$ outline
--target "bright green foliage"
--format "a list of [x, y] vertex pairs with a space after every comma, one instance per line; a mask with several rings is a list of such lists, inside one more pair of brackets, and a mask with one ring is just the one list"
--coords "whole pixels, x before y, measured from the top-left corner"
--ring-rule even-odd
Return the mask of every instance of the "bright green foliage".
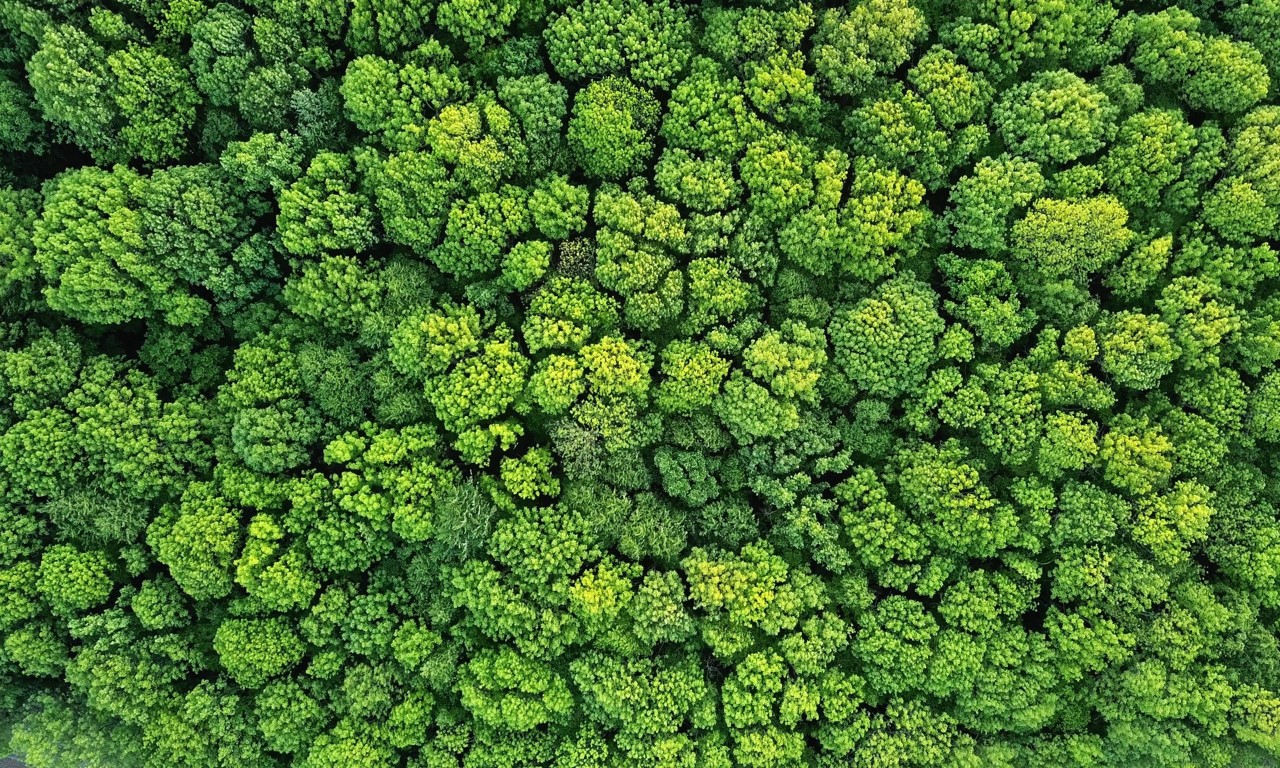
[[102, 42], [78, 27], [60, 24], [41, 35], [40, 47], [27, 63], [35, 100], [44, 117], [104, 162], [121, 162], [136, 158], [153, 165], [180, 158], [185, 151], [200, 99], [189, 72], [179, 60], [165, 54], [162, 48], [131, 43], [110, 51], [102, 44], [122, 44], [135, 30], [121, 29], [122, 37], [106, 33]]
[[1184, 164], [1196, 145], [1195, 131], [1176, 110], [1150, 110], [1133, 115], [1122, 124], [1115, 142], [1101, 164], [1108, 186], [1126, 205], [1155, 207], [1160, 201], [1165, 190], [1181, 177]]
[[992, 89], [987, 80], [961, 62], [954, 53], [944, 48], [939, 47], [931, 49], [919, 59], [908, 74], [908, 79], [932, 109], [939, 123], [947, 129], [953, 129], [980, 120], [993, 97]]
[[230, 176], [240, 181], [252, 192], [277, 194], [286, 186], [302, 175], [301, 161], [302, 143], [299, 137], [290, 133], [282, 132], [278, 134], [268, 133], [256, 133], [243, 142], [231, 142], [220, 158], [221, 166]]
[[196, 118], [196, 109], [199, 99], [186, 69], [172, 59], [148, 47], [131, 46], [108, 56], [107, 68], [114, 77], [113, 97], [123, 122], [119, 132], [119, 142], [130, 157], [135, 156], [149, 163], [158, 163], [179, 157], [185, 148], [188, 132]]
[[1106, 319], [1099, 327], [1103, 370], [1120, 385], [1135, 389], [1150, 389], [1158, 384], [1161, 378], [1171, 372], [1180, 352], [1173, 342], [1168, 325], [1161, 320], [1142, 313], [1122, 312]]
[[39, 49], [28, 61], [33, 96], [44, 118], [66, 132], [78, 143], [104, 159], [119, 159], [119, 153], [113, 146], [114, 106], [110, 95], [111, 81], [106, 69], [106, 51], [82, 29], [68, 25], [48, 28], [41, 37]]
[[442, 29], [467, 43], [471, 48], [479, 48], [487, 39], [501, 36], [507, 26], [514, 19], [518, 9], [518, 4], [513, 2], [483, 3], [472, 0], [442, 0], [437, 9], [436, 22]]
[[455, 179], [478, 191], [491, 191], [503, 176], [510, 173], [520, 165], [526, 150], [519, 139], [517, 122], [511, 112], [487, 95], [483, 95], [468, 103], [447, 105], [426, 125], [427, 142], [443, 161], [453, 166]]
[[232, 588], [231, 562], [238, 551], [239, 532], [237, 516], [225, 500], [214, 495], [211, 488], [193, 485], [186, 493], [180, 507], [170, 512], [168, 519], [160, 518], [148, 532], [148, 540], [156, 550], [156, 555], [160, 562], [168, 566], [170, 573], [183, 591], [195, 599], [201, 600], [225, 596]]
[[838, 372], [857, 388], [875, 396], [891, 398], [914, 389], [923, 382], [928, 367], [934, 359], [936, 339], [945, 326], [936, 311], [937, 297], [928, 286], [908, 278], [897, 278], [878, 287], [874, 295], [835, 313], [829, 331], [835, 352], [832, 362]]
[[39, 209], [37, 192], [32, 191], [6, 190], [0, 194], [0, 270], [0, 300], [6, 303], [25, 300], [34, 291], [33, 279], [38, 272], [33, 237]]
[[867, 0], [848, 9], [830, 9], [823, 12], [819, 19], [812, 52], [813, 64], [820, 78], [833, 93], [855, 97], [868, 88], [876, 78], [890, 74], [909, 59], [915, 46], [927, 31], [926, 19], [919, 9], [901, 0]]
[[917, 94], [907, 91], [870, 102], [850, 115], [846, 123], [858, 138], [864, 152], [895, 168], [912, 169], [921, 182], [930, 188], [936, 188], [948, 178], [952, 171], [977, 151], [987, 140], [987, 130], [978, 126], [968, 126], [949, 138], [941, 128], [931, 106]]
[[220, 624], [214, 642], [214, 647], [224, 668], [241, 685], [252, 688], [260, 687], [269, 679], [289, 670], [302, 659], [305, 648], [303, 642], [283, 618], [264, 619], [233, 619]]
[[562, 170], [560, 159], [563, 149], [563, 124], [568, 102], [568, 91], [565, 86], [552, 80], [545, 74], [499, 79], [498, 88], [499, 100], [516, 119], [523, 132], [523, 144], [527, 152], [521, 170], [531, 176], [553, 169]]
[[196, 87], [213, 106], [226, 107], [236, 104], [239, 91], [256, 63], [250, 39], [253, 21], [249, 14], [230, 4], [220, 3], [207, 11], [191, 28], [190, 64]]
[[530, 305], [530, 310], [522, 330], [525, 342], [531, 352], [535, 354], [545, 349], [560, 348], [578, 349], [594, 336], [615, 329], [619, 320], [617, 303], [586, 280], [557, 274], [545, 282], [534, 295]]
[[208, 310], [206, 302], [182, 289], [183, 283], [207, 283], [224, 264], [242, 222], [236, 220], [238, 206], [224, 204], [220, 210], [209, 210], [210, 196], [220, 186], [216, 173], [189, 169], [190, 174], [174, 171], [146, 179], [122, 167], [110, 172], [93, 168], [73, 171], [58, 177], [46, 187], [46, 205], [33, 235], [35, 258], [47, 283], [46, 295], [51, 307], [90, 323], [117, 323], [158, 314], [177, 326], [198, 322]]
[[15, 73], [4, 74], [0, 73], [0, 151], [13, 152], [42, 152], [44, 148], [43, 136], [45, 129], [41, 123], [33, 97], [21, 87]]
[[947, 222], [954, 228], [953, 241], [958, 245], [980, 250], [994, 256], [1004, 255], [1008, 246], [1008, 231], [1011, 215], [1026, 208], [1045, 189], [1045, 181], [1036, 164], [1026, 160], [1003, 155], [995, 158], [983, 158], [975, 166], [972, 174], [958, 180], [950, 194], [951, 207], [946, 214]]
[[993, 109], [993, 120], [1011, 153], [1040, 163], [1065, 164], [1097, 151], [1114, 131], [1113, 123], [1117, 111], [1103, 92], [1065, 69], [1037, 74], [1033, 79], [1007, 90]]
[[278, 225], [283, 246], [294, 254], [315, 256], [324, 251], [345, 250], [360, 250], [373, 243], [372, 216], [367, 198], [355, 190], [353, 163], [348, 156], [327, 152], [317, 155], [311, 162], [302, 178], [280, 193]]
[[1280, 759], [1280, 297], [1280, 1], [1126, 4], [1093, 0], [759, 0], [163, 0], [117, 4], [0, 0], [0, 750], [36, 768], [1237, 768]]
[[948, 276], [950, 300], [946, 302], [947, 311], [972, 328], [984, 345], [1005, 349], [1030, 329], [1036, 317], [1032, 311], [1023, 308], [1011, 276], [1002, 263], [986, 259], [976, 260], [946, 259], [940, 265]]
[[662, 353], [661, 370], [664, 376], [655, 395], [655, 401], [658, 407], [671, 412], [690, 412], [711, 405], [730, 369], [730, 363], [707, 346], [679, 340], [667, 346]]
[[372, 183], [376, 205], [386, 237], [393, 242], [407, 246], [421, 254], [428, 254], [440, 240], [451, 200], [457, 185], [450, 177], [447, 168], [436, 154], [425, 152], [407, 152], [392, 155], [374, 171]]
[[803, 572], [791, 572], [786, 563], [766, 546], [753, 544], [745, 546], [738, 555], [694, 549], [681, 565], [688, 574], [690, 598], [698, 609], [723, 622], [723, 626], [709, 625], [707, 629], [717, 640], [707, 637], [714, 651], [718, 642], [734, 642], [736, 627], [755, 627], [768, 634], [775, 634], [794, 627], [801, 611], [815, 607], [822, 600], [812, 576]]
[[899, 596], [890, 596], [879, 603], [871, 614], [866, 617], [853, 642], [853, 650], [865, 665], [865, 675], [868, 683], [874, 690], [883, 694], [894, 694], [923, 686], [931, 655], [931, 640], [938, 631], [937, 623], [924, 609], [921, 603]]
[[655, 167], [655, 179], [659, 188], [667, 198], [697, 211], [710, 211], [723, 210], [738, 199], [741, 193], [740, 187], [728, 163], [718, 158], [697, 159], [687, 151], [679, 149], [669, 149], [663, 153]]
[[536, 229], [551, 240], [563, 240], [582, 231], [586, 227], [589, 196], [588, 188], [572, 184], [563, 175], [552, 175], [542, 180], [530, 195], [528, 204]]
[[596, 236], [597, 246], [595, 276], [602, 285], [624, 297], [624, 319], [633, 327], [650, 330], [675, 319], [682, 309], [683, 275], [676, 267], [673, 251], [684, 248], [688, 233], [675, 206], [665, 204], [646, 194], [627, 194], [615, 188], [606, 187], [596, 194], [593, 213], [602, 230]]
[[815, 79], [806, 71], [803, 54], [797, 51], [775, 53], [762, 62], [749, 62], [746, 66], [745, 91], [752, 104], [764, 115], [783, 123], [808, 123], [816, 117], [821, 104], [815, 84]]
[[516, 244], [509, 249], [502, 265], [502, 282], [504, 286], [518, 291], [527, 289], [535, 283], [546, 273], [551, 261], [552, 245], [544, 241], [530, 241]]
[[726, 154], [731, 156], [740, 151], [763, 130], [762, 120], [748, 107], [741, 80], [722, 70], [712, 59], [698, 58], [692, 63], [690, 74], [672, 90], [662, 128], [662, 135], [675, 147], [717, 155]]
[[583, 172], [596, 179], [615, 180], [640, 170], [647, 163], [652, 152], [652, 137], [660, 113], [658, 105], [652, 95], [623, 78], [611, 77], [593, 82], [576, 95], [567, 134], [570, 149]]
[[[523, 388], [529, 361], [515, 347], [509, 332], [486, 342], [465, 336], [466, 328], [433, 314], [421, 325], [427, 335], [403, 352], [406, 362], [397, 364], [403, 372], [413, 375], [416, 364], [429, 366], [415, 369], [425, 374], [425, 389], [428, 401], [447, 430], [457, 433], [499, 416], [512, 404]], [[417, 357], [424, 352], [434, 357]]]
[[573, 709], [574, 701], [565, 680], [552, 670], [509, 649], [486, 653], [474, 659], [466, 666], [460, 686], [461, 702], [480, 723], [499, 729], [519, 732], [531, 730], [549, 722], [563, 722]]
[[622, 660], [599, 654], [590, 654], [575, 660], [570, 667], [576, 685], [584, 692], [583, 711], [603, 728], [616, 732], [617, 746], [637, 764], [657, 764], [660, 759], [672, 760], [693, 753], [694, 741], [680, 731], [687, 721], [705, 727], [707, 718], [706, 706], [710, 693], [697, 660], [689, 656], [632, 660]]
[[942, 35], [976, 65], [997, 75], [1007, 76], [1026, 65], [1039, 66], [1066, 59], [1076, 68], [1087, 70], [1113, 59], [1118, 54], [1116, 42], [1105, 39], [1108, 30], [1119, 13], [1112, 5], [1076, 0], [1069, 2], [986, 2], [978, 1], [961, 3], [957, 11], [965, 16]]
[[95, 551], [81, 552], [70, 546], [60, 545], [45, 550], [40, 561], [38, 587], [40, 593], [53, 611], [66, 614], [85, 611], [100, 605], [108, 599], [113, 588], [107, 558], [103, 553]]
[[1197, 18], [1184, 9], [1172, 8], [1153, 14], [1139, 16], [1132, 24], [1135, 47], [1133, 61], [1139, 71], [1155, 83], [1176, 88], [1189, 107], [1215, 113], [1235, 114], [1245, 111], [1267, 95], [1271, 80], [1261, 54], [1249, 43], [1206, 34]]
[[1079, 280], [1115, 263], [1131, 242], [1133, 234], [1127, 227], [1128, 214], [1124, 207], [1113, 198], [1103, 196], [1077, 200], [1058, 200], [1043, 198], [1035, 202], [1025, 216], [1013, 224], [1011, 250], [1020, 267], [1049, 279], [1065, 278]]
[[1266, 238], [1275, 231], [1280, 220], [1280, 212], [1268, 204], [1264, 196], [1247, 182], [1236, 178], [1228, 178], [1216, 186], [1205, 198], [1203, 204], [1204, 219], [1223, 239], [1235, 243], [1249, 243]]
[[637, 82], [645, 86], [671, 88], [685, 68], [692, 53], [693, 26], [684, 5], [670, 0], [589, 0], [571, 5], [550, 20], [544, 32], [548, 56], [557, 73], [570, 81], [626, 72]]
[[508, 248], [511, 240], [529, 228], [525, 194], [521, 189], [506, 185], [498, 192], [483, 192], [473, 197], [457, 200], [449, 210], [445, 223], [443, 242], [431, 252], [431, 259], [439, 269], [449, 275], [466, 278], [499, 270], [503, 252]]
[[775, 205], [765, 204], [771, 215], [786, 221], [778, 235], [780, 250], [799, 265], [817, 275], [843, 273], [868, 282], [893, 274], [898, 257], [912, 254], [918, 246], [919, 229], [930, 217], [922, 206], [925, 190], [921, 183], [867, 159], [854, 167], [847, 197], [842, 203], [839, 195], [849, 171], [846, 158], [829, 153], [815, 164], [816, 193], [809, 192], [807, 179], [798, 179], [790, 190], [786, 171], [769, 167], [776, 159], [803, 173], [801, 163], [775, 152], [758, 168], [743, 169], [749, 190], [763, 189], [765, 197], [786, 196]]
[[927, 534], [940, 549], [966, 553], [972, 556], [990, 556], [1014, 539], [1016, 524], [1012, 510], [997, 500], [982, 481], [979, 472], [980, 465], [970, 463], [963, 448], [951, 441], [939, 448], [927, 445], [901, 454], [896, 458], [903, 466], [897, 481], [905, 501], [925, 516]]
[[263, 686], [254, 701], [257, 723], [267, 744], [272, 750], [286, 754], [297, 753], [310, 745], [323, 726], [323, 711], [320, 704], [294, 681], [276, 681]]
[[824, 334], [797, 323], [788, 323], [777, 331], [771, 331], [753, 341], [743, 352], [743, 371], [734, 373], [714, 403], [716, 412], [729, 430], [740, 443], [749, 443], [760, 437], [780, 437], [800, 425], [800, 403], [813, 402], [826, 360]]
[[410, 150], [422, 147], [427, 117], [467, 90], [447, 49], [434, 41], [428, 41], [399, 61], [371, 55], [362, 56], [351, 61], [343, 77], [341, 89], [345, 111], [350, 120], [363, 131], [380, 136], [391, 150]]

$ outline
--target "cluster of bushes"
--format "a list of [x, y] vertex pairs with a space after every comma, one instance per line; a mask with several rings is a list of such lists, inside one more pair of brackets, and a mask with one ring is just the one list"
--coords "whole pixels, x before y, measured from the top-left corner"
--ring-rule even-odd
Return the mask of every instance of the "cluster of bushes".
[[1127, 8], [1111, 0], [856, 0], [852, 2], [615, 0], [0, 0], [0, 716], [14, 749], [36, 768], [638, 768], [1157, 767], [1273, 765], [1280, 741], [1280, 1], [1159, 0]]

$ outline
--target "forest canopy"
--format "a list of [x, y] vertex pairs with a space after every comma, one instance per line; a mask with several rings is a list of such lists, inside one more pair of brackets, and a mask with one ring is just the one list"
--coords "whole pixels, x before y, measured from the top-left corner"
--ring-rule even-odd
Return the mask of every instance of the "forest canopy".
[[743, 0], [0, 0], [0, 742], [35, 768], [1222, 768], [1277, 765], [1280, 740], [1280, 0]]

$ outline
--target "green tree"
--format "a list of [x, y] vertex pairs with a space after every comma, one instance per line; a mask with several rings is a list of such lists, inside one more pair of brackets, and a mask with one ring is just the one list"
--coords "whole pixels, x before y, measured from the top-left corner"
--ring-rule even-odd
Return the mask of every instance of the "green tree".
[[592, 79], [625, 71], [639, 84], [650, 87], [671, 88], [686, 67], [692, 52], [693, 26], [684, 5], [666, 0], [589, 0], [581, 4], [572, 4], [551, 19], [544, 32], [548, 56], [557, 73], [569, 79]]
[[892, 398], [915, 389], [923, 382], [929, 366], [934, 362], [937, 336], [944, 330], [944, 323], [937, 311], [937, 297], [928, 286], [910, 278], [897, 278], [880, 285], [872, 296], [834, 313], [829, 331], [835, 352], [831, 361], [837, 370], [858, 389], [875, 396]]
[[313, 158], [302, 177], [280, 193], [278, 224], [282, 243], [287, 250], [298, 255], [315, 256], [324, 251], [363, 250], [374, 243], [373, 218], [368, 197], [360, 191], [353, 176], [355, 170], [349, 156], [325, 151]]
[[928, 31], [925, 15], [909, 3], [898, 0], [868, 0], [849, 9], [828, 9], [820, 15], [811, 56], [819, 78], [833, 93], [851, 96], [859, 95], [874, 83], [875, 79], [889, 74], [908, 61], [916, 45]]
[[591, 82], [575, 98], [567, 134], [570, 149], [583, 172], [596, 179], [616, 180], [638, 172], [647, 162], [652, 153], [653, 136], [660, 112], [658, 105], [651, 94], [623, 78], [612, 77]]
[[259, 688], [267, 680], [289, 670], [301, 660], [305, 651], [305, 646], [286, 620], [276, 617], [264, 619], [230, 619], [219, 625], [214, 640], [214, 647], [224, 668], [242, 687]]
[[1114, 132], [1114, 123], [1117, 113], [1106, 94], [1066, 69], [1038, 74], [1006, 92], [993, 109], [993, 120], [1012, 153], [1040, 163], [1065, 164], [1100, 150]]
[[64, 615], [82, 612], [100, 605], [107, 601], [113, 589], [109, 563], [105, 554], [99, 551], [78, 551], [75, 547], [67, 545], [56, 545], [45, 550], [41, 557], [39, 569], [38, 590], [53, 611]]

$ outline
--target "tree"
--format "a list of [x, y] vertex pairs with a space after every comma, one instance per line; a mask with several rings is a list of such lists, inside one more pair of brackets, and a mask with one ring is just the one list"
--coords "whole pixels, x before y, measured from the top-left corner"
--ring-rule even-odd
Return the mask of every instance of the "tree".
[[652, 153], [652, 143], [659, 113], [658, 105], [652, 95], [623, 78], [611, 77], [592, 82], [575, 97], [572, 117], [569, 122], [567, 137], [570, 149], [582, 170], [591, 177], [604, 180], [617, 180], [640, 170]]
[[159, 561], [167, 565], [175, 581], [189, 595], [199, 601], [228, 595], [232, 588], [231, 563], [239, 548], [239, 519], [225, 499], [218, 498], [209, 487], [196, 485], [186, 491], [181, 506], [154, 522], [148, 530], [147, 538]]
[[541, 180], [530, 195], [529, 206], [534, 225], [541, 234], [554, 241], [563, 240], [582, 231], [586, 227], [589, 198], [589, 190], [585, 187], [571, 184], [564, 175], [549, 175]]
[[730, 369], [730, 363], [705, 345], [681, 341], [677, 341], [663, 348], [661, 370], [665, 377], [655, 393], [655, 401], [659, 408], [673, 412], [687, 412], [706, 407], [712, 403]]
[[934, 362], [936, 339], [945, 326], [936, 311], [937, 297], [928, 286], [909, 278], [897, 278], [880, 285], [873, 296], [835, 313], [829, 331], [835, 351], [832, 361], [839, 371], [858, 388], [874, 396], [891, 398], [915, 389], [923, 382], [928, 368]]
[[1170, 372], [1180, 352], [1173, 343], [1168, 325], [1159, 319], [1141, 313], [1125, 312], [1105, 319], [1100, 328], [1103, 369], [1121, 385], [1137, 389], [1149, 389], [1155, 386], [1161, 378]]
[[607, 187], [598, 192], [594, 203], [593, 216], [601, 229], [597, 236], [595, 276], [603, 286], [624, 297], [623, 318], [628, 325], [641, 329], [652, 330], [677, 319], [683, 307], [683, 274], [677, 270], [673, 252], [683, 248], [688, 235], [677, 209], [644, 193], [627, 193], [615, 187]]
[[922, 56], [908, 74], [908, 79], [932, 109], [940, 124], [949, 130], [980, 121], [994, 97], [992, 86], [983, 76], [961, 62], [954, 52], [940, 47], [933, 47]]
[[450, 208], [445, 221], [443, 242], [430, 252], [430, 258], [442, 272], [460, 278], [472, 278], [478, 275], [495, 272], [500, 268], [503, 252], [509, 248], [512, 240], [529, 229], [525, 192], [521, 189], [508, 185], [496, 192], [483, 192], [473, 197], [456, 200]]
[[1197, 143], [1194, 128], [1176, 110], [1148, 110], [1129, 117], [1121, 126], [1115, 142], [1101, 162], [1108, 187], [1128, 206], [1153, 206], [1161, 199], [1163, 191], [1181, 177], [1184, 164], [1189, 158]]
[[437, 245], [442, 235], [451, 200], [458, 190], [458, 185], [449, 175], [448, 169], [437, 155], [427, 152], [408, 152], [391, 155], [374, 170], [372, 184], [375, 203], [387, 238], [393, 242], [408, 246], [420, 254], [427, 254]]
[[71, 614], [88, 610], [107, 601], [113, 588], [107, 557], [100, 551], [80, 551], [69, 545], [59, 545], [47, 548], [41, 557], [37, 587], [41, 595], [53, 611], [60, 614]]
[[430, 39], [417, 48], [401, 63], [373, 55], [365, 55], [351, 61], [342, 79], [341, 93], [346, 114], [357, 127], [366, 132], [380, 134], [389, 149], [401, 151], [421, 149], [426, 118], [449, 102], [466, 93], [467, 89], [447, 48]]
[[909, 59], [916, 45], [927, 33], [927, 23], [923, 14], [908, 3], [891, 0], [869, 0], [846, 11], [842, 9], [829, 9], [820, 16], [812, 53], [813, 62], [819, 77], [833, 93], [857, 97], [879, 77], [891, 73]]
[[1042, 198], [1034, 203], [1026, 215], [1012, 226], [1011, 251], [1022, 267], [1044, 278], [1079, 280], [1116, 262], [1132, 240], [1133, 232], [1127, 227], [1128, 211], [1113, 198], [1102, 196], [1077, 201]]
[[10, 190], [0, 191], [0, 232], [4, 233], [0, 243], [0, 301], [7, 305], [11, 302], [33, 299], [34, 279], [38, 273], [33, 236], [39, 210], [39, 195], [33, 191]]
[[489, 38], [499, 37], [516, 16], [518, 4], [511, 2], [496, 4], [475, 3], [470, 0], [443, 0], [437, 8], [436, 22], [443, 30], [467, 43], [472, 48], [478, 48]]
[[971, 327], [984, 345], [1004, 349], [1031, 330], [1036, 318], [1035, 312], [1023, 307], [1012, 277], [1003, 263], [988, 259], [968, 260], [955, 258], [942, 260], [939, 265], [947, 276], [951, 299], [943, 303], [948, 312]]
[[740, 186], [734, 176], [730, 164], [719, 158], [696, 158], [689, 152], [679, 149], [668, 149], [662, 153], [655, 167], [656, 184], [666, 198], [698, 211], [710, 211], [723, 210], [738, 199], [741, 193]]
[[131, 157], [136, 156], [149, 163], [158, 163], [180, 157], [186, 148], [186, 133], [195, 121], [199, 97], [191, 82], [190, 73], [179, 63], [150, 47], [132, 46], [107, 57], [107, 66], [114, 77], [112, 95], [123, 123], [119, 131], [119, 142]]
[[43, 117], [106, 162], [123, 160], [121, 150], [114, 147], [115, 105], [111, 96], [112, 81], [106, 66], [107, 51], [82, 30], [72, 25], [60, 25], [49, 28], [39, 39], [39, 48], [28, 61], [28, 72], [35, 101]]
[[524, 341], [530, 352], [536, 354], [546, 349], [566, 348], [576, 350], [597, 335], [614, 330], [619, 322], [619, 309], [616, 301], [603, 293], [586, 280], [555, 274], [539, 288], [531, 300], [529, 312], [522, 330]]
[[962, 21], [944, 28], [944, 40], [975, 65], [997, 77], [1008, 77], [1024, 68], [1048, 68], [1066, 60], [1072, 70], [1087, 71], [1117, 58], [1122, 42], [1110, 39], [1106, 33], [1119, 14], [1112, 5], [1083, 2], [1058, 3], [1041, 2], [1019, 5], [1008, 2], [967, 2], [962, 7]]
[[617, 745], [634, 759], [647, 762], [661, 755], [691, 755], [695, 742], [679, 730], [690, 721], [696, 726], [706, 726], [708, 717], [706, 707], [710, 693], [696, 660], [686, 655], [666, 658], [627, 660], [596, 654], [576, 659], [570, 667], [574, 682], [585, 693], [583, 705], [586, 714], [603, 727], [616, 731]]
[[626, 70], [637, 83], [649, 87], [670, 88], [682, 73], [690, 57], [693, 26], [683, 5], [665, 0], [590, 0], [584, 4], [570, 6], [550, 20], [544, 33], [548, 56], [554, 68], [561, 76], [571, 79], [597, 78]]
[[1045, 189], [1045, 181], [1037, 165], [1027, 160], [1003, 155], [995, 158], [983, 158], [976, 163], [973, 173], [959, 180], [950, 193], [951, 208], [946, 212], [946, 220], [955, 230], [951, 240], [957, 245], [981, 250], [995, 257], [1004, 254], [1008, 246], [1008, 228], [1011, 215], [1029, 206]]
[[938, 631], [937, 623], [924, 609], [923, 604], [901, 596], [894, 595], [881, 600], [865, 618], [852, 643], [852, 650], [866, 666], [866, 677], [869, 684], [880, 694], [893, 694], [921, 686], [924, 682], [931, 655], [930, 641]]
[[1148, 420], [1131, 417], [1126, 414], [1116, 418], [1102, 439], [1100, 449], [1100, 458], [1103, 464], [1105, 479], [1119, 489], [1133, 495], [1148, 494], [1165, 484], [1172, 473], [1173, 466], [1170, 455], [1173, 445], [1158, 426], [1151, 425]]
[[214, 646], [225, 669], [241, 685], [252, 688], [260, 687], [267, 680], [289, 670], [302, 659], [305, 648], [302, 641], [283, 618], [275, 617], [264, 619], [230, 619], [219, 625], [214, 641]]
[[20, 80], [16, 73], [6, 73], [0, 70], [0, 126], [0, 151], [11, 152], [31, 152], [40, 154], [45, 151], [45, 128], [42, 123], [33, 97], [19, 84]]
[[1132, 24], [1136, 45], [1134, 62], [1143, 74], [1155, 81], [1179, 88], [1183, 97], [1192, 108], [1231, 114], [1244, 112], [1266, 94], [1270, 79], [1261, 55], [1252, 45], [1217, 36], [1209, 36], [1200, 31], [1200, 20], [1184, 9], [1168, 9], [1159, 13], [1138, 17]]
[[661, 135], [675, 147], [711, 154], [733, 157], [764, 130], [762, 122], [748, 106], [741, 81], [725, 71], [713, 60], [699, 57], [692, 62], [690, 74], [673, 89], [662, 124]]
[[313, 159], [302, 177], [280, 193], [278, 224], [282, 243], [287, 250], [298, 255], [311, 256], [319, 255], [323, 251], [362, 250], [374, 243], [373, 218], [367, 196], [359, 191], [352, 177], [354, 169], [350, 156], [324, 151]]
[[1105, 93], [1065, 69], [1037, 74], [1034, 78], [1011, 89], [1003, 95], [993, 110], [993, 120], [1012, 153], [1040, 163], [1065, 164], [1097, 151], [1112, 135], [1117, 111]]
[[[921, 227], [931, 216], [922, 206], [925, 191], [922, 184], [895, 171], [878, 167], [874, 161], [860, 160], [855, 167], [847, 198], [842, 204], [828, 197], [799, 212], [779, 232], [779, 245], [783, 253], [804, 268], [820, 276], [837, 272], [869, 282], [891, 275], [900, 256], [912, 254], [919, 245]], [[842, 174], [832, 174], [832, 181], [840, 181]], [[826, 188], [832, 191], [840, 188], [830, 183]]]
[[950, 137], [943, 131], [929, 103], [913, 92], [905, 90], [868, 103], [854, 112], [847, 121], [852, 133], [858, 138], [862, 148], [878, 160], [891, 167], [912, 171], [915, 177], [929, 188], [936, 188], [948, 179], [952, 171], [980, 148], [988, 139], [986, 128], [963, 129]]
[[[139, 222], [131, 214], [134, 204], [129, 186], [139, 177], [124, 168], [118, 173], [86, 168], [57, 178], [46, 190], [47, 197], [43, 214], [35, 230], [36, 259], [49, 285], [46, 294], [53, 307], [95, 323], [118, 323], [150, 314], [171, 288], [173, 279], [155, 266], [148, 268]], [[197, 310], [198, 304], [181, 307], [188, 317], [174, 317], [181, 323]], [[112, 217], [122, 212], [129, 222], [111, 227]]]

